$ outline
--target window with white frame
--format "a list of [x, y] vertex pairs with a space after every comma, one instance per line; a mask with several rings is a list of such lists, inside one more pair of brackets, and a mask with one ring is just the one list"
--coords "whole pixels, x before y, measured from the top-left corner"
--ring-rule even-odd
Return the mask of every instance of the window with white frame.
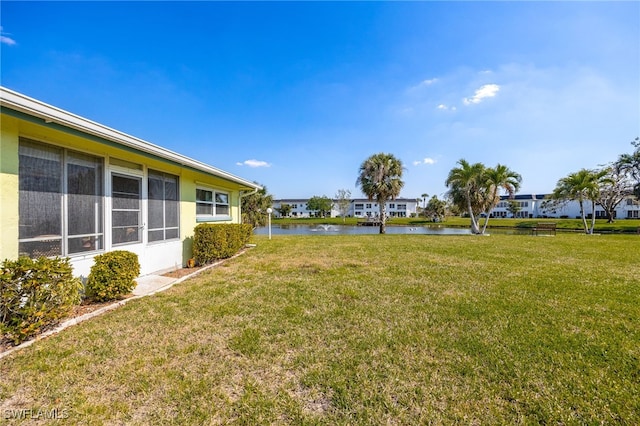
[[225, 192], [217, 191], [211, 189], [197, 188], [196, 191], [196, 215], [201, 219], [216, 217], [226, 218], [230, 216], [230, 211], [229, 194]]
[[179, 238], [179, 214], [178, 191], [178, 177], [176, 176], [153, 170], [149, 170], [148, 177], [148, 241], [150, 242], [174, 239]]
[[104, 249], [103, 168], [103, 159], [97, 157], [26, 139], [19, 138], [19, 253], [33, 257], [44, 256], [71, 255], [84, 252], [100, 250]]

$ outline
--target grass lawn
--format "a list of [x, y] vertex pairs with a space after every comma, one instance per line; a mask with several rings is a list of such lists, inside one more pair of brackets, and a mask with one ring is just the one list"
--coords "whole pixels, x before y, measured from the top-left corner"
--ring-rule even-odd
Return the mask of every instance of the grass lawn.
[[640, 424], [640, 236], [560, 234], [555, 237], [386, 235], [254, 238], [258, 246], [243, 255], [163, 293], [135, 301], [102, 316], [69, 329], [0, 360], [0, 414], [5, 420], [20, 410], [59, 410], [70, 424], [315, 424]]

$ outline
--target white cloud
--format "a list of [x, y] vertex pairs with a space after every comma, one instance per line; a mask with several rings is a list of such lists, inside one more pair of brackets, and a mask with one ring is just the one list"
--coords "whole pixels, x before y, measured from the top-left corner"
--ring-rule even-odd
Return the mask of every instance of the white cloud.
[[414, 166], [423, 165], [431, 165], [436, 163], [436, 160], [429, 157], [427, 157], [422, 160], [414, 161], [413, 164]]
[[438, 80], [437, 78], [433, 78], [431, 79], [427, 79], [422, 81], [419, 85], [420, 86], [429, 86], [437, 82]]
[[16, 43], [16, 41], [11, 38], [4, 35], [5, 34], [2, 27], [0, 25], [0, 34], [0, 43], [10, 45], [15, 45]]
[[263, 167], [269, 167], [272, 165], [271, 164], [264, 161], [262, 161], [254, 159], [248, 159], [250, 160], [246, 160], [243, 162], [237, 162], [236, 164], [239, 166], [246, 166], [254, 168]]
[[437, 109], [445, 111], [456, 111], [457, 108], [455, 106], [451, 106], [451, 107], [444, 104], [439, 104], [437, 107]]
[[439, 79], [437, 78], [434, 78], [430, 79], [426, 79], [417, 84], [417, 85], [410, 87], [408, 91], [411, 92], [419, 90], [432, 85], [439, 81]]
[[477, 104], [481, 102], [486, 98], [495, 97], [497, 93], [500, 89], [500, 86], [496, 84], [487, 84], [482, 86], [476, 90], [474, 96], [470, 98], [464, 98], [463, 101], [465, 105]]

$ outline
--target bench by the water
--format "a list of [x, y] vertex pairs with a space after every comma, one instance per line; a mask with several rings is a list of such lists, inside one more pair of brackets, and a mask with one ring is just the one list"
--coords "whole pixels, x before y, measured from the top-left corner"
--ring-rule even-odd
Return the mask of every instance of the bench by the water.
[[556, 223], [546, 222], [540, 222], [535, 225], [531, 230], [532, 235], [541, 235], [539, 234], [548, 235], [556, 235]]
[[380, 226], [381, 222], [379, 219], [373, 218], [368, 218], [364, 220], [359, 220], [357, 223], [358, 226]]

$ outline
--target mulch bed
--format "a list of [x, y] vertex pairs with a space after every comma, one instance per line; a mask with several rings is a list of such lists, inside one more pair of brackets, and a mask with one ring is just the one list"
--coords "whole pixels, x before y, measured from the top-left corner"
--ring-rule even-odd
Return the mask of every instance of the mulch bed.
[[[113, 304], [118, 301], [110, 301], [97, 303], [87, 300], [83, 300], [80, 305], [74, 307], [72, 311], [68, 316], [63, 318], [57, 323], [47, 326], [42, 332], [55, 328], [62, 322], [93, 312], [106, 306]], [[15, 346], [6, 338], [2, 337], [0, 339], [0, 353], [1, 353]], [[132, 295], [127, 295], [122, 299], [126, 299], [132, 297]]]
[[203, 266], [196, 267], [190, 268], [182, 268], [162, 274], [162, 276], [170, 277], [175, 278], [181, 278], [185, 276], [196, 272], [209, 265], [205, 265]]

